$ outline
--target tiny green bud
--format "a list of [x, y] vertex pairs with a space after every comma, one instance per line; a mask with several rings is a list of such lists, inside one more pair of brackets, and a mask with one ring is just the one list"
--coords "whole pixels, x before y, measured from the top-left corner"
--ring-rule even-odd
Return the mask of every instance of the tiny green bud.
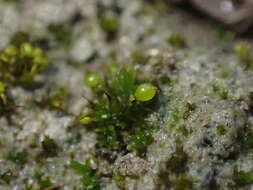
[[22, 45], [21, 43], [20, 52], [21, 50], [21, 55], [24, 56], [32, 56], [33, 50], [33, 48], [31, 44], [29, 43], [23, 43]]
[[149, 83], [144, 83], [140, 85], [139, 85], [136, 90], [135, 92], [135, 96], [136, 100], [141, 101], [147, 101], [152, 100], [156, 93], [156, 87], [153, 85]]
[[101, 82], [101, 80], [100, 76], [96, 73], [91, 72], [87, 74], [84, 79], [84, 83], [89, 87], [94, 87], [98, 86]]

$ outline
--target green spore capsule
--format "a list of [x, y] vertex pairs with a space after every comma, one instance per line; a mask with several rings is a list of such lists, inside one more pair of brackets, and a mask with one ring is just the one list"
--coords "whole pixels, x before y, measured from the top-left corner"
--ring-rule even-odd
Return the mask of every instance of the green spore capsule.
[[145, 83], [140, 85], [139, 85], [136, 90], [135, 92], [135, 96], [136, 100], [141, 101], [147, 101], [152, 100], [156, 93], [156, 87], [153, 85], [149, 83]]
[[33, 50], [33, 48], [31, 44], [26, 42], [26, 43], [21, 44], [20, 51], [21, 55], [24, 56], [32, 56]]
[[91, 72], [87, 74], [84, 79], [84, 83], [89, 87], [94, 87], [98, 86], [101, 82], [101, 78], [100, 77], [97, 73]]

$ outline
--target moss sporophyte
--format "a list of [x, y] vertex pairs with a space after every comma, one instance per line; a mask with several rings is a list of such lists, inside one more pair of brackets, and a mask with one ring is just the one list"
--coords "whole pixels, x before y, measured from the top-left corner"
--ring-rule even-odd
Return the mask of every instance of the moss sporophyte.
[[93, 94], [94, 100], [90, 101], [89, 111], [85, 113], [81, 113], [79, 117], [80, 124], [85, 124], [90, 129], [94, 129], [97, 134], [98, 142], [99, 146], [114, 151], [120, 151], [127, 147], [128, 150], [136, 151], [140, 155], [144, 155], [148, 145], [152, 143], [152, 132], [154, 127], [144, 119], [153, 111], [154, 102], [157, 89], [155, 86], [150, 83], [138, 79], [136, 71], [130, 66], [120, 67], [117, 65], [109, 65], [104, 77], [102, 77], [96, 73], [88, 73], [84, 78], [84, 83], [91, 88]]

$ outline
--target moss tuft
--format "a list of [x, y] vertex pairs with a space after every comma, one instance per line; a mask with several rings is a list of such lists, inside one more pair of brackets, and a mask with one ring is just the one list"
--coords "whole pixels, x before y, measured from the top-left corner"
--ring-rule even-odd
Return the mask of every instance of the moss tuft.
[[138, 79], [137, 74], [133, 68], [129, 66], [120, 68], [119, 66], [114, 65], [108, 67], [104, 79], [99, 80], [100, 82], [99, 86], [94, 87], [90, 85], [94, 98], [90, 105], [90, 111], [79, 115], [80, 123], [91, 125], [91, 128], [95, 130], [98, 135], [98, 142], [99, 146], [115, 151], [115, 150], [119, 151], [124, 149], [126, 144], [129, 143], [128, 149], [134, 151], [135, 151], [141, 155], [145, 154], [147, 147], [152, 141], [152, 133], [153, 127], [151, 126], [144, 120], [146, 116], [152, 112], [151, 108], [153, 105], [156, 89], [153, 85], [149, 84], [152, 88], [151, 97], [149, 93], [148, 99], [145, 98], [145, 101], [138, 101], [139, 98], [135, 96], [138, 89], [138, 85], [142, 84], [140, 80]]
[[[34, 46], [29, 42], [19, 42], [18, 39], [16, 43], [11, 44], [4, 48], [0, 54], [0, 80], [13, 84], [17, 85], [21, 85], [25, 87], [29, 87], [30, 85], [34, 83], [34, 79], [36, 75], [45, 69], [48, 65], [48, 61], [43, 52], [40, 48]], [[20, 39], [23, 40], [23, 36], [21, 36]]]

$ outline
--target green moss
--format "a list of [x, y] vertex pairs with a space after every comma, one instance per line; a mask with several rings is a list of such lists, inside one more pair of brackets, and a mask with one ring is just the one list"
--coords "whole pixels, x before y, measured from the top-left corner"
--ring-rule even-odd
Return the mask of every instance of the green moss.
[[[40, 188], [41, 189], [45, 189], [50, 187], [50, 188], [55, 184], [51, 181], [51, 177], [50, 176], [46, 176], [46, 175], [38, 171], [36, 171], [34, 175], [34, 178], [37, 182]], [[53, 189], [55, 189], [54, 187]]]
[[247, 148], [253, 149], [253, 130], [251, 128], [247, 127], [244, 129], [244, 130], [242, 138], [243, 146], [245, 147], [249, 147]]
[[222, 125], [218, 125], [216, 129], [216, 135], [221, 136], [226, 134], [227, 130], [226, 131], [225, 126], [221, 124]]
[[27, 161], [28, 159], [28, 155], [26, 151], [25, 150], [23, 151], [17, 151], [16, 149], [12, 149], [14, 150], [10, 151], [7, 157], [7, 159], [11, 161], [16, 164], [20, 165], [24, 165]]
[[98, 135], [98, 143], [100, 147], [104, 147], [115, 151], [115, 150], [119, 151], [123, 149], [127, 143], [127, 139], [130, 140], [131, 150], [143, 154], [146, 150], [147, 146], [152, 142], [152, 136], [149, 129], [153, 128], [144, 120], [148, 114], [152, 112], [151, 106], [153, 105], [154, 94], [153, 92], [145, 102], [137, 101], [138, 97], [135, 99], [136, 90], [141, 83], [132, 67], [120, 67], [114, 64], [107, 68], [107, 72], [97, 88], [91, 88], [94, 98], [95, 99], [91, 101], [89, 113], [83, 113], [79, 115], [80, 123], [91, 125], [90, 129], [94, 129]]
[[186, 47], [186, 44], [185, 39], [180, 35], [182, 34], [176, 33], [172, 33], [168, 39], [167, 40], [170, 45], [176, 48], [182, 48]]
[[56, 109], [56, 110], [65, 111], [67, 107], [68, 103], [69, 94], [69, 90], [68, 89], [64, 87], [59, 87], [55, 92], [50, 95], [46, 95], [43, 97], [41, 101], [36, 101], [37, 104], [43, 108]]
[[221, 77], [221, 78], [225, 79], [229, 77], [230, 75], [231, 74], [227, 71], [221, 71], [220, 75]]
[[181, 173], [185, 171], [186, 164], [188, 159], [187, 155], [183, 150], [182, 143], [178, 142], [176, 146], [176, 150], [174, 154], [173, 154], [171, 158], [169, 158], [166, 164], [168, 170], [175, 173]]
[[172, 181], [172, 187], [176, 190], [191, 190], [193, 185], [193, 181], [192, 178], [186, 175], [179, 175], [181, 176], [177, 177], [177, 179]]
[[81, 181], [83, 186], [82, 189], [85, 190], [100, 190], [101, 188], [99, 176], [96, 174], [96, 170], [93, 169], [91, 163], [94, 161], [90, 159], [88, 159], [84, 164], [78, 163], [80, 162], [73, 161], [71, 162], [71, 166], [75, 171], [77, 174], [81, 176]]
[[188, 102], [187, 102], [184, 108], [183, 118], [185, 119], [189, 119], [187, 118], [189, 117], [191, 112], [195, 110], [197, 106], [196, 105], [196, 104]]
[[129, 150], [133, 151], [137, 151], [139, 155], [144, 155], [147, 151], [148, 146], [153, 142], [152, 132], [153, 134], [153, 132], [151, 127], [147, 129], [140, 129], [132, 136], [131, 136], [130, 140], [131, 144], [129, 146]]
[[35, 188], [33, 184], [29, 184], [25, 186], [22, 190], [35, 190]]
[[13, 113], [15, 113], [16, 109], [18, 106], [14, 104], [12, 99], [7, 95], [7, 90], [6, 85], [2, 82], [0, 80], [0, 116], [2, 115], [6, 115], [7, 117], [11, 115]]
[[147, 37], [154, 35], [156, 32], [156, 26], [153, 25], [151, 26], [145, 30], [145, 32], [144, 36]]
[[145, 56], [144, 54], [139, 51], [136, 51], [132, 53], [132, 59], [134, 64], [144, 64], [144, 65], [148, 63], [150, 58], [149, 56]]
[[27, 42], [17, 42], [17, 44], [13, 43], [4, 48], [0, 54], [0, 80], [13, 84], [21, 85], [25, 87], [27, 87], [34, 83], [34, 77], [48, 66], [48, 61], [44, 54], [44, 52], [39, 48], [32, 45], [31, 43]]
[[166, 188], [169, 188], [177, 190], [191, 190], [193, 186], [194, 181], [193, 177], [190, 176], [188, 172], [187, 161], [188, 163], [188, 155], [184, 152], [183, 148], [183, 144], [182, 140], [179, 139], [181, 138], [177, 138], [175, 143], [176, 145], [176, 149], [172, 156], [167, 160], [165, 169], [162, 169], [158, 175], [158, 183], [162, 185], [165, 185]]
[[48, 157], [52, 157], [57, 155], [57, 152], [59, 148], [55, 141], [49, 137], [47, 136], [45, 136], [43, 141], [42, 142], [43, 154], [47, 156]]
[[119, 173], [115, 173], [113, 176], [113, 178], [120, 189], [124, 190], [125, 188], [126, 183], [125, 178], [125, 176], [118, 172]]
[[14, 176], [13, 177], [13, 172], [10, 170], [5, 171], [4, 173], [0, 174], [0, 181], [4, 181], [5, 183], [9, 184]]
[[18, 32], [14, 33], [10, 40], [10, 44], [11, 44], [18, 47], [22, 44], [26, 42], [30, 42], [31, 40], [29, 34], [24, 32]]
[[235, 33], [232, 32], [232, 31], [224, 29], [223, 27], [222, 30], [221, 28], [218, 32], [218, 35], [219, 39], [225, 42], [232, 42], [235, 38]]
[[250, 44], [246, 42], [238, 42], [235, 46], [234, 50], [236, 55], [237, 55], [242, 63], [246, 63], [251, 59], [250, 55], [251, 56], [250, 54], [251, 50]]
[[240, 63], [246, 66], [248, 69], [253, 70], [253, 58], [251, 52], [252, 49], [250, 44], [247, 42], [238, 42], [235, 46], [234, 51], [235, 49], [235, 53], [239, 59]]
[[109, 41], [110, 41], [116, 38], [119, 31], [120, 22], [119, 21], [116, 17], [103, 15], [104, 16], [101, 16], [98, 20], [98, 22], [102, 30], [105, 32], [106, 36], [106, 40]]
[[119, 150], [121, 148], [120, 139], [120, 135], [118, 130], [116, 130], [114, 126], [106, 126], [104, 127], [100, 127], [96, 129], [96, 131], [98, 135], [98, 140], [99, 144], [101, 147], [105, 147], [111, 150]]
[[187, 128], [185, 123], [189, 117], [192, 112], [196, 109], [196, 105], [194, 103], [186, 102], [182, 99], [181, 98], [172, 96], [173, 101], [170, 103], [169, 108], [169, 113], [167, 125], [170, 130], [174, 130], [179, 134], [186, 136], [189, 134], [189, 130]]
[[213, 84], [212, 87], [214, 92], [219, 95], [219, 97], [223, 100], [227, 100], [228, 98], [228, 90], [222, 87], [217, 84]]
[[246, 172], [237, 170], [239, 169], [234, 169], [233, 174], [233, 179], [235, 183], [236, 186], [239, 187], [245, 186], [248, 185], [253, 184], [253, 173], [252, 171]]
[[66, 46], [67, 47], [71, 45], [72, 39], [72, 32], [70, 28], [67, 24], [61, 23], [53, 23], [48, 26], [48, 30], [52, 35], [55, 41], [61, 44]]
[[34, 180], [35, 180], [33, 184], [29, 184], [25, 185], [25, 187], [21, 190], [38, 190], [36, 189], [44, 190], [51, 189], [49, 190], [54, 190], [59, 189], [60, 185], [56, 184], [52, 182], [51, 177], [43, 173], [38, 170], [36, 170], [34, 176], [33, 175]]
[[189, 132], [184, 124], [180, 125], [177, 125], [176, 128], [175, 128], [178, 133], [183, 135], [184, 136], [188, 136]]

